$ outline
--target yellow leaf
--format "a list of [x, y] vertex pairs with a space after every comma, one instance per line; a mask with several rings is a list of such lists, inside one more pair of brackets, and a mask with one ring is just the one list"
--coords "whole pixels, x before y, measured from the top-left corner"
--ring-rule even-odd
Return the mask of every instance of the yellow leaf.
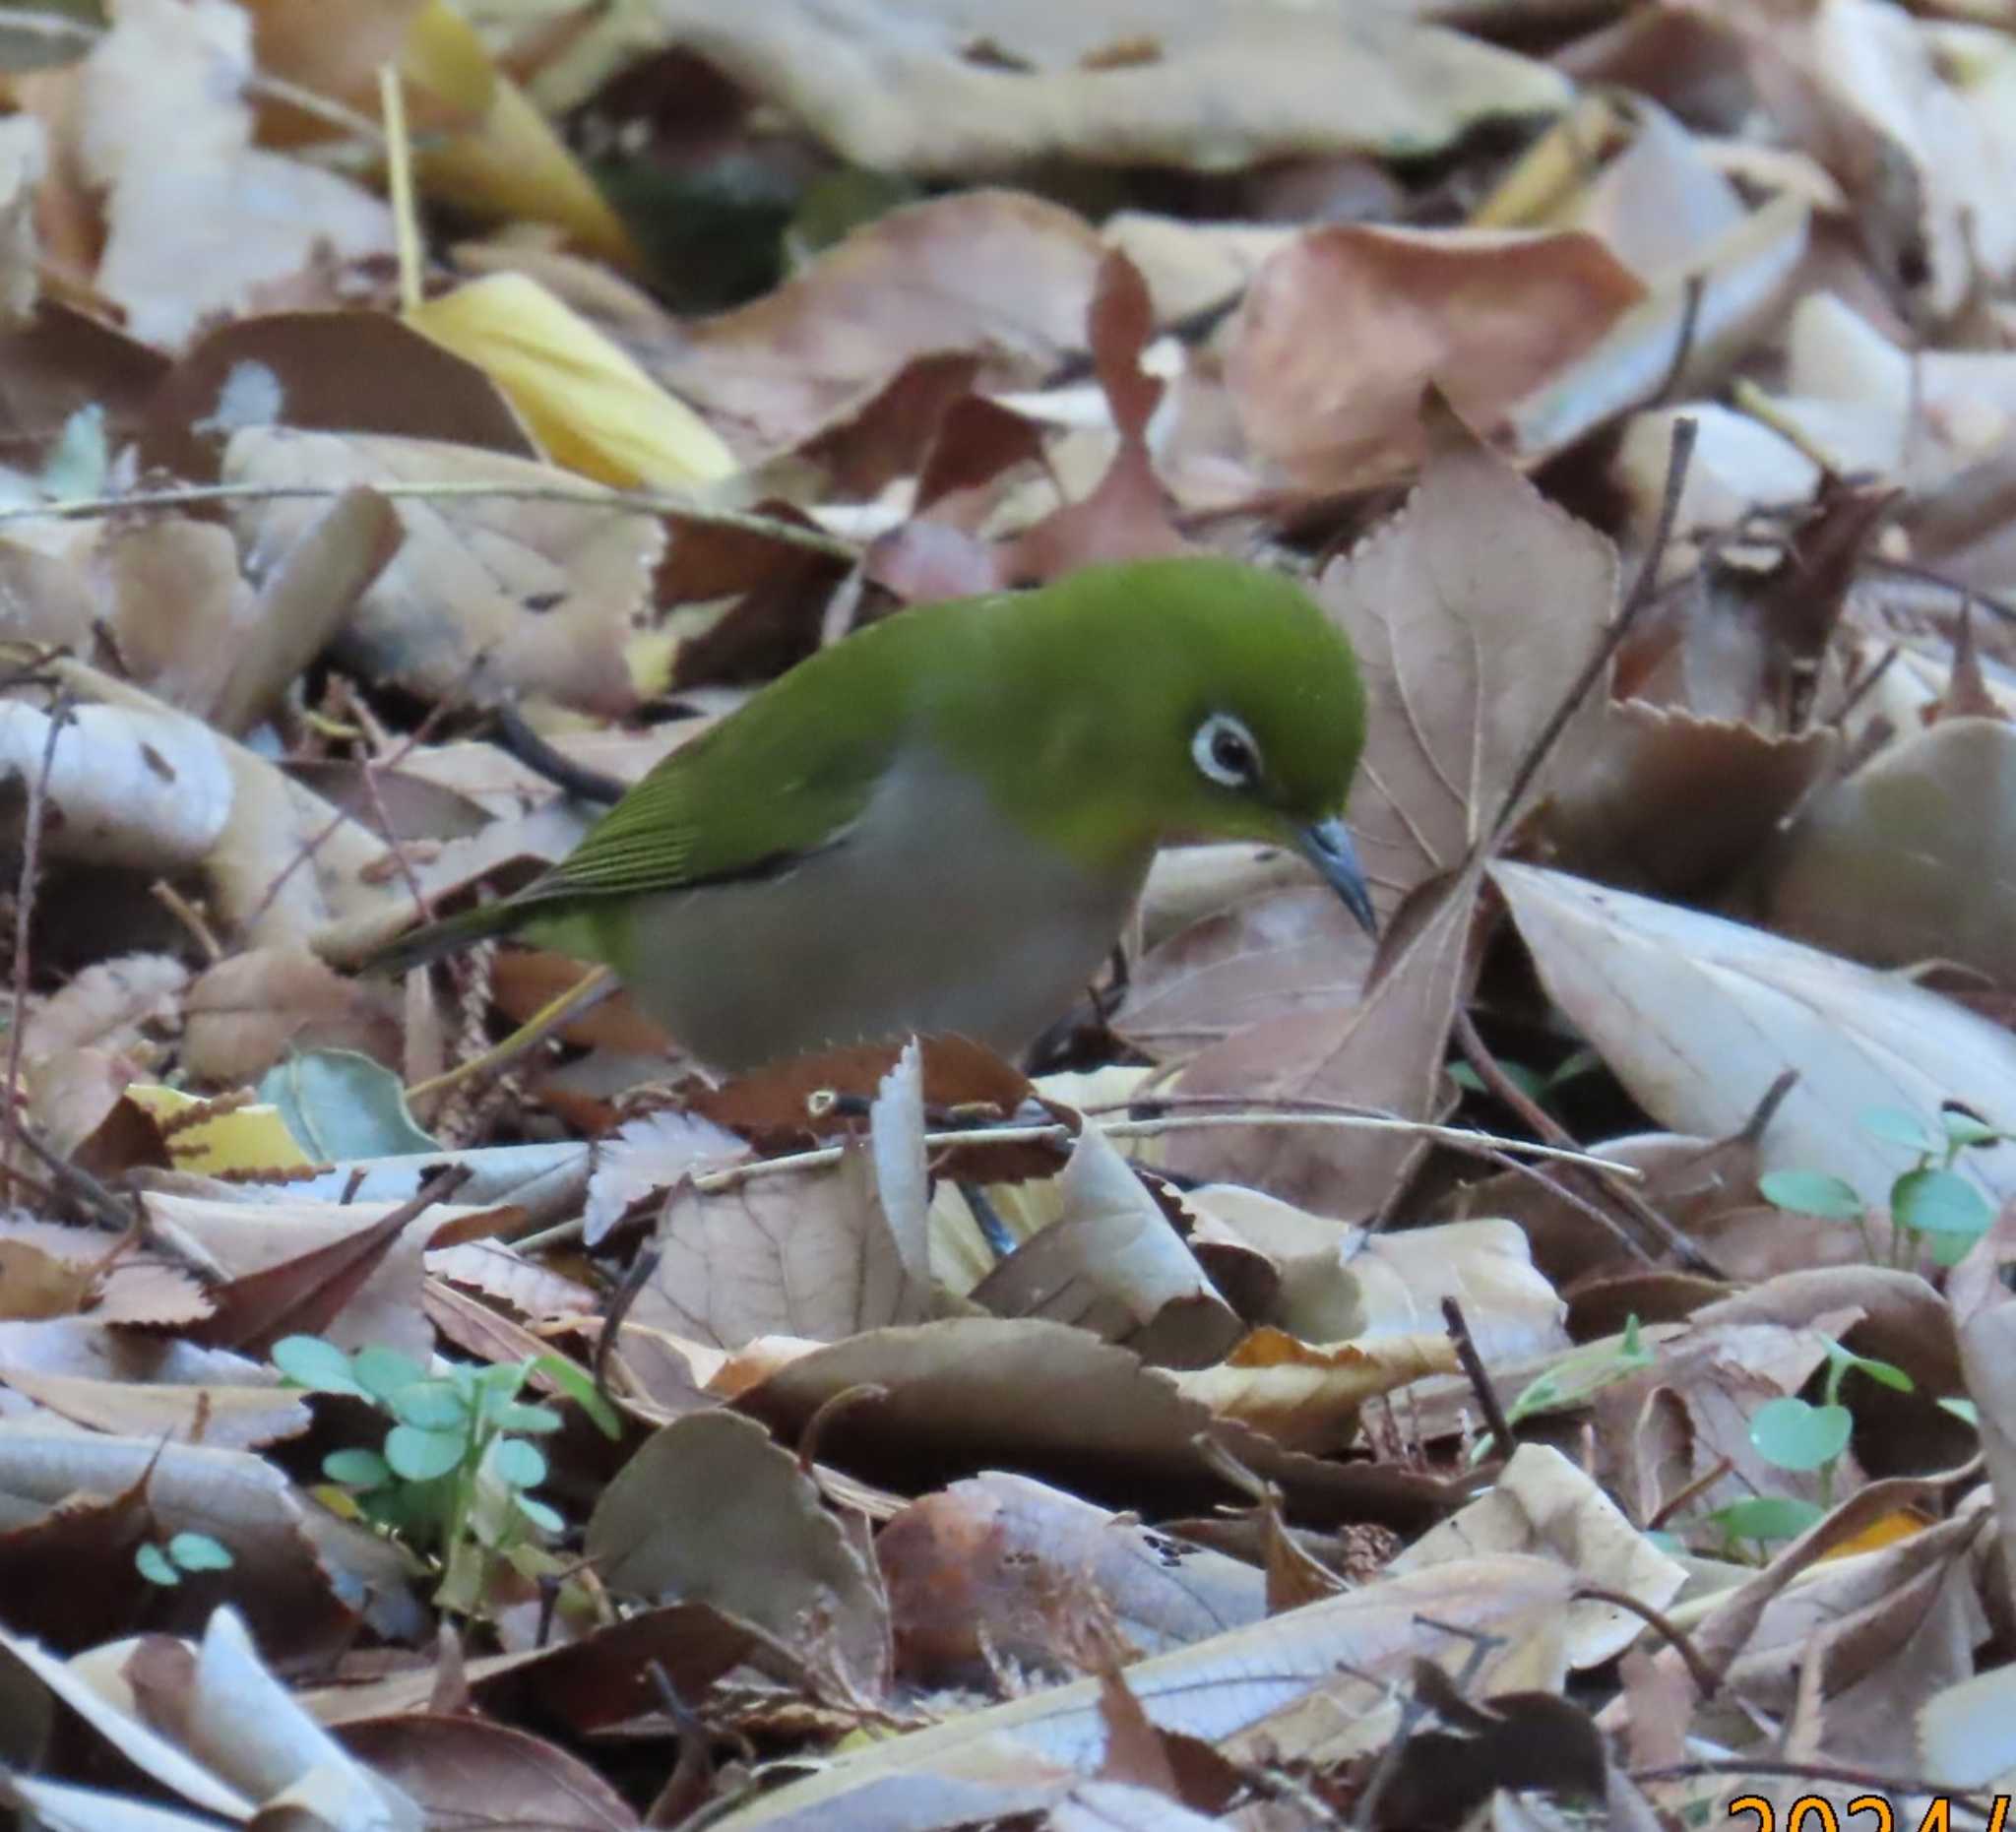
[[627, 354], [548, 290], [523, 274], [499, 273], [472, 282], [410, 311], [409, 324], [485, 371], [503, 390], [557, 464], [616, 487], [688, 485], [731, 475], [739, 467], [730, 451], [693, 411], [660, 387]]
[[479, 124], [469, 132], [452, 134], [421, 152], [415, 161], [427, 193], [489, 215], [556, 223], [588, 251], [634, 268], [637, 255], [619, 219], [531, 100], [495, 67], [476, 32], [445, 0], [433, 0], [412, 24], [401, 62], [402, 73], [413, 86], [479, 118]]
[[174, 1169], [216, 1175], [242, 1172], [268, 1173], [316, 1168], [316, 1161], [306, 1155], [286, 1127], [278, 1107], [271, 1105], [227, 1106], [210, 1116], [189, 1120], [185, 1116], [215, 1105], [161, 1085], [140, 1084], [127, 1087], [126, 1096], [159, 1122], [174, 1126], [167, 1140]]
[[1858, 1533], [1833, 1547], [1823, 1555], [1824, 1559], [1838, 1559], [1880, 1548], [1910, 1538], [1924, 1531], [1930, 1523], [1924, 1517], [1910, 1509], [1899, 1509], [1884, 1515]]

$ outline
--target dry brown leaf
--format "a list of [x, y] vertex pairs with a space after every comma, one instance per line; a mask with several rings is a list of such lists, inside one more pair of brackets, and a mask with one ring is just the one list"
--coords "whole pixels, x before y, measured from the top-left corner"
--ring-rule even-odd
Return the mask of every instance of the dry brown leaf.
[[[648, 605], [653, 573], [663, 550], [664, 532], [656, 518], [579, 502], [531, 500], [542, 492], [593, 497], [597, 487], [536, 464], [455, 446], [376, 435], [298, 432], [274, 427], [241, 429], [229, 441], [222, 469], [224, 481], [342, 492], [364, 484], [438, 482], [497, 486], [505, 494], [445, 500], [405, 497], [398, 502], [404, 543], [359, 599], [344, 639], [345, 652], [374, 674], [437, 698], [482, 701], [523, 691], [604, 715], [627, 712], [637, 699], [622, 651]], [[254, 553], [285, 551], [304, 539], [325, 511], [316, 501], [276, 500], [239, 505], [239, 535]]]
[[974, 1302], [1002, 1317], [1040, 1317], [1070, 1324], [1130, 1349], [1151, 1365], [1195, 1368], [1215, 1362], [1239, 1338], [1239, 1320], [1203, 1271], [1155, 1195], [1097, 1128], [1088, 1128], [1080, 1137], [1059, 1179], [1061, 1213], [998, 1264], [969, 1295]]
[[[404, 1205], [359, 1199], [346, 1205], [282, 1197], [266, 1191], [255, 1201], [226, 1202], [149, 1190], [142, 1197], [151, 1225], [197, 1262], [219, 1267], [224, 1284], [257, 1279], [357, 1239]], [[424, 1360], [432, 1350], [432, 1330], [420, 1309], [421, 1258], [428, 1237], [451, 1221], [482, 1212], [477, 1206], [438, 1205], [409, 1222], [336, 1318], [314, 1330], [348, 1350], [379, 1343]]]
[[[1176, 1084], [1180, 1094], [1260, 1100], [1321, 1100], [1402, 1118], [1437, 1119], [1453, 1102], [1442, 1060], [1448, 1028], [1475, 969], [1474, 905], [1481, 868], [1474, 868], [1418, 894], [1386, 934], [1376, 978], [1357, 1004], [1299, 1011], [1247, 1029], [1192, 1058]], [[1290, 1123], [1262, 1128], [1232, 1127], [1170, 1135], [1164, 1164], [1172, 1171], [1207, 1180], [1243, 1180], [1326, 1213], [1364, 1217], [1382, 1210], [1422, 1149], [1420, 1138], [1404, 1131], [1361, 1131]]]
[[1840, 748], [1837, 732], [1816, 726], [1796, 735], [1772, 735], [1751, 725], [1696, 717], [1680, 709], [1630, 701], [1605, 703], [1603, 727], [1593, 738], [1586, 771], [1563, 783], [1544, 819], [1562, 866], [1612, 884], [1673, 897], [1701, 896], [1724, 886], [1733, 872], [1752, 862], [1785, 817], [1831, 766]]
[[0, 1381], [62, 1418], [106, 1435], [202, 1445], [226, 1450], [252, 1450], [307, 1432], [312, 1421], [304, 1398], [268, 1384], [226, 1387], [211, 1385], [146, 1385], [128, 1380], [97, 1380], [29, 1370], [0, 1361]]
[[167, 955], [153, 954], [117, 957], [94, 963], [76, 974], [67, 983], [32, 1010], [22, 1031], [22, 1059], [31, 1066], [62, 1051], [92, 1046], [125, 1050], [142, 1042], [150, 1031], [171, 1024], [177, 1013], [179, 996], [190, 982], [188, 969]]
[[365, 1053], [390, 1066], [399, 1060], [398, 993], [395, 987], [341, 978], [303, 947], [250, 949], [210, 968], [189, 987], [184, 1000], [185, 1029], [181, 1065], [197, 1081], [239, 1087], [251, 1085], [292, 1050], [339, 1048]]
[[1098, 236], [1076, 214], [1021, 193], [979, 189], [893, 211], [821, 256], [809, 269], [756, 302], [668, 334], [646, 357], [661, 382], [707, 412], [747, 450], [766, 453], [790, 448], [856, 411], [913, 358], [953, 349], [984, 355], [995, 378], [1039, 379], [1065, 351], [1083, 347], [1087, 316], [1102, 252]]
[[[1501, 1556], [1466, 1561], [1357, 1589], [1133, 1665], [1126, 1684], [1157, 1729], [1209, 1741], [1235, 1761], [1257, 1757], [1327, 1764], [1376, 1750], [1392, 1734], [1400, 1710], [1399, 1681], [1417, 1657], [1459, 1668], [1478, 1642], [1422, 1624], [1421, 1615], [1496, 1638], [1474, 1680], [1483, 1694], [1516, 1686], [1558, 1687], [1563, 1671], [1558, 1625], [1573, 1581], [1560, 1567], [1529, 1557]], [[912, 1815], [941, 1803], [965, 1806], [959, 1817], [1026, 1810], [1061, 1782], [1095, 1769], [1105, 1744], [1097, 1678], [1043, 1691], [871, 1746], [745, 1807], [728, 1822], [737, 1829], [807, 1832], [852, 1813], [867, 1823], [934, 1823]]]
[[259, 608], [252, 590], [240, 576], [236, 544], [227, 530], [215, 523], [175, 517], [151, 517], [108, 529], [93, 554], [93, 572], [101, 606], [98, 616], [128, 676], [176, 709], [208, 720], [221, 697], [227, 675], [258, 625]]
[[[162, 1606], [161, 1594], [132, 1570], [132, 1547], [150, 1533], [204, 1532], [226, 1546], [233, 1554], [233, 1590], [264, 1645], [288, 1663], [332, 1657], [355, 1633], [356, 1615], [335, 1594], [339, 1582], [385, 1633], [410, 1632], [420, 1620], [402, 1561], [385, 1542], [309, 1504], [275, 1466], [247, 1452], [107, 1436], [56, 1421], [0, 1421], [0, 1485], [10, 1497], [11, 1529], [0, 1540], [0, 1578], [11, 1600], [9, 1619], [16, 1629], [72, 1650], [129, 1629], [144, 1593]], [[154, 1619], [199, 1623], [209, 1605], [187, 1592]], [[144, 1480], [145, 1514], [134, 1512]]]
[[[1655, 1131], [1598, 1142], [1591, 1149], [1606, 1161], [1631, 1167], [1642, 1173], [1635, 1191], [1721, 1264], [1732, 1237], [1732, 1221], [1757, 1212], [1758, 1150], [1755, 1141], [1740, 1133], [1720, 1141]], [[1557, 1176], [1504, 1171], [1459, 1187], [1447, 1201], [1451, 1215], [1487, 1215], [1512, 1221], [1526, 1236], [1536, 1269], [1557, 1289], [1577, 1283], [1597, 1267], [1643, 1264], [1623, 1241], [1640, 1239], [1630, 1224], [1612, 1216], [1614, 1227], [1606, 1227], [1565, 1194]], [[1782, 1240], [1793, 1216], [1771, 1209], [1767, 1225]], [[1794, 1244], [1791, 1258], [1771, 1271], [1813, 1262]], [[1863, 1251], [1858, 1238], [1851, 1247], [1858, 1258]]]
[[38, 1320], [69, 1315], [83, 1308], [94, 1281], [90, 1271], [67, 1264], [34, 1244], [15, 1238], [0, 1238], [0, 1320]]
[[1762, 866], [1760, 913], [1773, 928], [1875, 967], [1897, 967], [1934, 958], [1961, 964], [2004, 984], [2016, 982], [2016, 729], [1996, 719], [1956, 718], [1910, 735], [1811, 799]]
[[[1975, 1576], [1976, 1551], [1991, 1522], [1985, 1508], [1964, 1507], [1952, 1518], [1871, 1550], [1834, 1559], [1768, 1604], [1740, 1657], [1729, 1669], [1731, 1689], [1751, 1708], [1772, 1712], [1797, 1724], [1808, 1746], [1851, 1747], [1887, 1766], [1918, 1758], [1917, 1712], [1899, 1713], [1898, 1699], [1925, 1700], [1973, 1670], [1972, 1650], [1988, 1630]], [[1825, 1689], [1806, 1697], [1803, 1681], [1815, 1669], [1825, 1675]]]
[[361, 596], [390, 561], [404, 535], [394, 506], [373, 490], [358, 488], [342, 492], [291, 550], [276, 555], [254, 552], [246, 557], [260, 584], [251, 639], [235, 652], [209, 716], [225, 732], [242, 732], [276, 708], [296, 678], [340, 633]]
[[985, 1670], [988, 1651], [1020, 1661], [1070, 1662], [1069, 1627], [1107, 1614], [1127, 1643], [1139, 1653], [1157, 1653], [1261, 1617], [1265, 1612], [1264, 1578], [1248, 1563], [1182, 1544], [1028, 1478], [996, 1471], [921, 1497], [881, 1528], [875, 1546], [888, 1595], [899, 1672], [907, 1682], [931, 1686], [971, 1680]]
[[531, 461], [539, 458], [538, 448], [493, 383], [481, 371], [388, 314], [351, 311], [282, 311], [235, 319], [210, 332], [162, 375], [148, 394], [136, 440], [142, 463], [198, 484], [218, 480], [230, 437], [249, 427], [385, 435], [473, 447]]
[[1345, 1004], [1357, 995], [1371, 962], [1372, 945], [1330, 889], [1300, 884], [1248, 897], [1206, 916], [1151, 948], [1130, 974], [1125, 1004], [1112, 1021], [1117, 1032], [1146, 1052], [1159, 1057], [1184, 1054], [1218, 1042], [1238, 1031], [1315, 1004]]
[[427, 1825], [519, 1823], [563, 1832], [627, 1832], [643, 1823], [620, 1793], [581, 1758], [525, 1732], [471, 1716], [418, 1711], [347, 1723], [339, 1737], [343, 1747], [382, 1780], [403, 1790], [422, 1809]]
[[714, 1409], [675, 1420], [647, 1440], [600, 1495], [587, 1526], [585, 1548], [603, 1581], [619, 1592], [658, 1602], [702, 1602], [752, 1623], [816, 1667], [829, 1667], [872, 1698], [885, 1690], [891, 1669], [887, 1604], [858, 1546], [824, 1501], [812, 1476], [755, 1421]]
[[1441, 1481], [1394, 1466], [1327, 1463], [1287, 1453], [1233, 1422], [1214, 1421], [1203, 1407], [1181, 1396], [1171, 1376], [1086, 1332], [1040, 1320], [971, 1317], [908, 1328], [869, 1331], [832, 1345], [758, 1344], [763, 1356], [724, 1369], [709, 1383], [791, 1440], [834, 1396], [864, 1385], [888, 1389], [874, 1404], [841, 1408], [822, 1423], [821, 1446], [834, 1461], [872, 1479], [878, 1470], [894, 1470], [908, 1483], [1000, 1467], [1052, 1475], [1088, 1497], [1138, 1506], [1141, 1490], [1221, 1499], [1226, 1492], [1207, 1473], [1195, 1441], [1201, 1432], [1219, 1437], [1243, 1465], [1281, 1483], [1291, 1499], [1356, 1518], [1414, 1522], [1451, 1492]]
[[1891, 284], [1921, 290], [1930, 312], [1945, 317], [1962, 304], [1980, 267], [2005, 273], [2016, 260], [2016, 218], [1996, 177], [2005, 156], [1993, 100], [1979, 115], [1969, 108], [1939, 42], [1907, 14], [1869, 0], [1834, 0], [1809, 12], [1759, 10], [1729, 0], [1717, 0], [1706, 10], [1726, 24], [1746, 55], [1749, 76], [1763, 103], [1839, 180], [1854, 201], [1861, 232]]
[[[1435, 420], [1436, 449], [1406, 508], [1321, 576], [1318, 596], [1357, 648], [1369, 697], [1367, 749], [1349, 814], [1381, 909], [1392, 910], [1411, 887], [1457, 866], [1496, 816], [1515, 769], [1597, 644], [1613, 611], [1617, 567], [1614, 549], [1601, 534], [1547, 502], [1507, 465], [1444, 413]], [[1601, 684], [1571, 719], [1534, 793], [1560, 780], [1592, 742], [1603, 718]]]
[[1314, 228], [1265, 264], [1248, 291], [1232, 331], [1226, 375], [1251, 450], [1303, 489], [1337, 490], [1395, 480], [1420, 460], [1424, 445], [1417, 412], [1424, 386], [1437, 385], [1466, 418], [1488, 435], [1497, 433], [1510, 411], [1593, 347], [1644, 294], [1640, 284], [1592, 236], [1576, 232], [1535, 235], [1489, 231], [1408, 230], [1352, 225]]
[[595, 1247], [638, 1203], [670, 1190], [698, 1169], [718, 1169], [750, 1157], [749, 1148], [739, 1137], [698, 1114], [662, 1109], [625, 1121], [615, 1132], [595, 1142], [584, 1231], [585, 1243]]
[[[1677, 1527], [1740, 1498], [1767, 1494], [1817, 1502], [1821, 1484], [1810, 1472], [1791, 1472], [1773, 1463], [1750, 1441], [1749, 1419], [1765, 1402], [1797, 1392], [1826, 1359], [1832, 1342], [1859, 1316], [1856, 1307], [1828, 1309], [1795, 1322], [1747, 1316], [1717, 1316], [1711, 1306], [1691, 1320], [1687, 1329], [1661, 1343], [1656, 1363], [1599, 1390], [1592, 1405], [1601, 1471], [1606, 1486], [1636, 1520], [1650, 1520], [1678, 1493], [1705, 1479], [1727, 1459], [1729, 1472], [1698, 1490]], [[1860, 1487], [1862, 1475], [1852, 1454], [1844, 1452], [1830, 1476], [1837, 1495]]]
[[657, 1236], [660, 1266], [634, 1307], [635, 1319], [718, 1346], [734, 1350], [763, 1335], [784, 1334], [834, 1342], [885, 1325], [920, 1321], [931, 1313], [931, 1293], [909, 1275], [881, 1207], [865, 1154], [855, 1149], [839, 1166], [760, 1176], [715, 1192], [681, 1183], [666, 1201]]

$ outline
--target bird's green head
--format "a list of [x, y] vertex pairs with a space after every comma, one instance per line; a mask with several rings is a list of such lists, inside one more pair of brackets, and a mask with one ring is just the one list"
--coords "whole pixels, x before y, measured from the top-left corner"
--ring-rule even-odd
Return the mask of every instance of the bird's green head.
[[1351, 643], [1302, 589], [1280, 574], [1225, 558], [1199, 555], [1088, 567], [1021, 601], [1017, 641], [1030, 646], [1036, 690], [1026, 708], [999, 694], [1020, 731], [1012, 793], [1028, 823], [1087, 857], [1181, 839], [1246, 840], [1294, 848], [1308, 857], [1369, 930], [1373, 914], [1361, 871], [1341, 816], [1364, 742], [1365, 697]]

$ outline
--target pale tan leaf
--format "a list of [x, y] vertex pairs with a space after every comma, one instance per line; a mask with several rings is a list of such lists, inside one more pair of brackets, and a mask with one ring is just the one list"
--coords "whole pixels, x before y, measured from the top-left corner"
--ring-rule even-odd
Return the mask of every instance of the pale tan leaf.
[[1220, 1418], [1235, 1420], [1261, 1431], [1287, 1447], [1316, 1455], [1331, 1454], [1349, 1446], [1356, 1433], [1359, 1408], [1366, 1402], [1432, 1373], [1454, 1371], [1458, 1361], [1446, 1332], [1418, 1336], [1387, 1336], [1363, 1343], [1337, 1343], [1314, 1348], [1272, 1327], [1250, 1333], [1219, 1365], [1178, 1375], [1178, 1389]]
[[[1558, 1685], [1564, 1670], [1557, 1628], [1573, 1579], [1557, 1565], [1528, 1557], [1499, 1555], [1370, 1585], [1137, 1664], [1127, 1671], [1128, 1686], [1156, 1728], [1213, 1742], [1235, 1760], [1268, 1748], [1271, 1760], [1340, 1761], [1378, 1749], [1398, 1722], [1400, 1682], [1417, 1657], [1454, 1670], [1474, 1644], [1422, 1624], [1421, 1615], [1500, 1638], [1475, 1678], [1483, 1691]], [[989, 1785], [1014, 1777], [1033, 1787], [1096, 1769], [1105, 1745], [1097, 1679], [1088, 1679], [973, 1713], [852, 1754], [814, 1777], [769, 1794], [721, 1822], [733, 1830], [830, 1827], [838, 1815], [890, 1813], [896, 1802], [947, 1799], [990, 1802]]]
[[[1278, 158], [1350, 149], [1418, 156], [1448, 143], [1480, 116], [1553, 111], [1567, 101], [1568, 88], [1547, 67], [1385, 12], [1354, 12], [1335, 20], [1257, 0], [1231, 19], [1208, 0], [1102, 0], [1098, 6], [1040, 0], [984, 23], [1009, 67], [970, 55], [976, 20], [958, 0], [893, 5], [887, 0], [851, 0], [837, 10], [801, 0], [772, 8], [726, 11], [704, 0], [662, 0], [659, 19], [684, 45], [786, 108], [855, 164], [873, 169], [965, 174], [1015, 169], [1049, 158], [1125, 166], [1170, 163], [1216, 171]], [[1336, 107], [1341, 93], [1356, 98], [1351, 110]]]
[[[515, 692], [533, 692], [586, 710], [619, 715], [636, 702], [622, 649], [644, 607], [665, 537], [658, 519], [588, 503], [504, 497], [401, 498], [397, 505], [405, 540], [359, 599], [345, 635], [345, 649], [379, 675], [438, 698], [488, 700]], [[593, 497], [598, 486], [535, 463], [432, 441], [257, 426], [235, 432], [225, 450], [223, 481], [341, 492], [362, 485], [436, 481]], [[240, 504], [236, 518], [240, 537], [254, 556], [287, 551], [304, 539], [327, 507], [310, 497]]]
[[920, 1320], [930, 1312], [931, 1293], [910, 1279], [877, 1200], [864, 1152], [854, 1151], [839, 1167], [760, 1176], [722, 1190], [704, 1190], [684, 1181], [667, 1198], [658, 1232], [659, 1268], [635, 1306], [636, 1319], [724, 1348], [738, 1349], [755, 1338], [779, 1333], [832, 1342], [874, 1327]]
[[1078, 1140], [1060, 1179], [1061, 1214], [1004, 1260], [970, 1293], [973, 1300], [1000, 1316], [1039, 1316], [1073, 1325], [1129, 1348], [1152, 1364], [1196, 1368], [1217, 1360], [1238, 1338], [1240, 1323], [1198, 1263], [1154, 1195], [1098, 1128], [1088, 1127]]
[[[1865, 1109], [1882, 1105], [1931, 1116], [1943, 1099], [1961, 1099], [2000, 1127], [2016, 1127], [2016, 1043], [2005, 1031], [1931, 992], [1767, 932], [1535, 867], [1507, 863], [1493, 869], [1548, 991], [1646, 1110], [1675, 1130], [1722, 1137], [1738, 1131], [1764, 1094], [1787, 1068], [1800, 1075], [1762, 1141], [1762, 1169], [1825, 1169], [1856, 1185], [1871, 1205], [1882, 1205], [1910, 1155], [1856, 1124]], [[1956, 1167], [1999, 1200], [2016, 1193], [2016, 1147], [1998, 1146], [1966, 1153]]]
[[[1423, 1572], [1442, 1562], [1509, 1552], [1530, 1553], [1558, 1560], [1569, 1583], [1580, 1581], [1623, 1593], [1654, 1609], [1664, 1609], [1687, 1582], [1687, 1569], [1641, 1535], [1591, 1478], [1549, 1445], [1523, 1444], [1505, 1466], [1491, 1491], [1401, 1551], [1389, 1564], [1394, 1572]], [[1587, 1599], [1571, 1604], [1565, 1628], [1570, 1666], [1583, 1670], [1614, 1658], [1640, 1634], [1643, 1618], [1613, 1604]]]

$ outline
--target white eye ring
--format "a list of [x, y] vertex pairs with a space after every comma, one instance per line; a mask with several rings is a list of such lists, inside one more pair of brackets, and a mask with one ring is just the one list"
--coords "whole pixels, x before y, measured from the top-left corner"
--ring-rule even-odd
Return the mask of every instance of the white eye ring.
[[1260, 777], [1260, 749], [1247, 727], [1230, 714], [1214, 713], [1199, 726], [1191, 743], [1193, 762], [1207, 779], [1227, 788], [1239, 789], [1249, 788]]

